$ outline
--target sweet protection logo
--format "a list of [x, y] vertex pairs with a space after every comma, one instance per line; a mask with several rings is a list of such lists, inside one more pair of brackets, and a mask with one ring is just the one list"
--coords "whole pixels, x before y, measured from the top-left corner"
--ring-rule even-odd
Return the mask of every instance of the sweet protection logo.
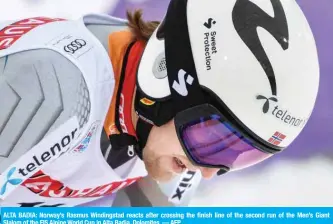
[[5, 194], [7, 190], [8, 184], [13, 185], [13, 186], [20, 185], [23, 181], [22, 179], [18, 178], [13, 178], [13, 176], [17, 169], [15, 168], [17, 167], [12, 167], [14, 168], [11, 168], [8, 172], [6, 176], [6, 180], [0, 190], [0, 194], [1, 196]]
[[212, 18], [210, 18], [202, 25], [207, 28], [204, 33], [203, 46], [204, 44], [204, 56], [206, 64], [206, 70], [208, 71], [212, 70], [212, 68], [214, 64], [214, 57], [218, 52], [218, 32], [215, 28], [214, 30], [214, 25], [217, 24], [216, 20]]
[[217, 24], [216, 23], [216, 21], [214, 19], [210, 18], [209, 18], [207, 22], [204, 23], [204, 25], [206, 28], [211, 29], [213, 25]]
[[[188, 95], [188, 91], [186, 83], [192, 86], [194, 79], [191, 75], [186, 73], [182, 68], [178, 73], [178, 82], [175, 80], [172, 87], [176, 92], [182, 96], [186, 96]], [[187, 75], [187, 77], [185, 80], [185, 76]]]

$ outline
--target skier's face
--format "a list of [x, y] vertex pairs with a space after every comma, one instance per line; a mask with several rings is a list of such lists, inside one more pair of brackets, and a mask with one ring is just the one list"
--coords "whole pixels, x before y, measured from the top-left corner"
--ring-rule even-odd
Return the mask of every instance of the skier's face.
[[210, 168], [197, 167], [191, 163], [184, 152], [180, 143], [178, 139], [173, 121], [171, 121], [166, 124], [160, 127], [153, 127], [148, 139], [145, 149], [143, 151], [143, 158], [147, 170], [149, 175], [154, 179], [162, 182], [170, 180], [175, 174], [182, 173], [186, 168], [190, 170], [196, 170], [200, 169], [203, 177], [208, 179], [212, 177], [217, 173], [218, 169]]

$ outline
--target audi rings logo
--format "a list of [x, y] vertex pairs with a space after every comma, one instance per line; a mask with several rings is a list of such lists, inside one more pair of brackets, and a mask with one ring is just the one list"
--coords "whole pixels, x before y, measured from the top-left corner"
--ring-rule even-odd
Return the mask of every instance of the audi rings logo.
[[82, 39], [77, 39], [73, 41], [69, 44], [65, 46], [64, 47], [64, 51], [70, 53], [70, 54], [74, 54], [74, 53], [82, 48], [87, 45], [86, 41]]

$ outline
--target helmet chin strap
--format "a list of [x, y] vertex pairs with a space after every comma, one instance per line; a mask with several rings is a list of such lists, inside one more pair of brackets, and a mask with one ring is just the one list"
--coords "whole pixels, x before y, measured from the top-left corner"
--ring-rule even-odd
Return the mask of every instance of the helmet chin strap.
[[155, 126], [162, 126], [173, 118], [175, 114], [173, 111], [172, 100], [170, 99], [166, 99], [162, 101], [157, 100], [149, 97], [140, 91], [139, 86], [136, 90], [135, 101], [135, 109], [136, 113], [139, 117], [136, 128], [136, 134], [138, 141], [138, 147], [135, 149], [138, 156], [142, 159], [142, 154], [148, 140], [149, 135], [154, 125]]
[[136, 132], [138, 140], [138, 147], [135, 147], [135, 151], [137, 155], [138, 155], [140, 159], [143, 159], [143, 151], [145, 147], [148, 140], [149, 135], [153, 127], [153, 125], [144, 121], [144, 120], [140, 118], [137, 123]]

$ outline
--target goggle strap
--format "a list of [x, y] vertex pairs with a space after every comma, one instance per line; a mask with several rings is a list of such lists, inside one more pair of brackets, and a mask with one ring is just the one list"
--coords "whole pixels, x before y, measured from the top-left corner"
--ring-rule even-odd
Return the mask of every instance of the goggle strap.
[[205, 103], [205, 99], [199, 81], [193, 56], [187, 19], [187, 0], [172, 0], [169, 6], [165, 20], [164, 26], [165, 32], [165, 54], [167, 65], [167, 71], [170, 91], [173, 104], [173, 114], [174, 114], [192, 107], [198, 105]]

